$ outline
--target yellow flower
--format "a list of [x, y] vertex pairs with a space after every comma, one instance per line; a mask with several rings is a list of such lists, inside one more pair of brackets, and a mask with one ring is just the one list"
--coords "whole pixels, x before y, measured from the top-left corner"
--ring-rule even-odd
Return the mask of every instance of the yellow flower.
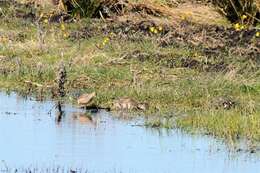
[[240, 24], [238, 23], [237, 22], [234, 26], [234, 27], [238, 32], [240, 29]]
[[154, 29], [154, 33], [157, 34], [158, 32], [158, 30], [156, 29]]
[[163, 30], [162, 26], [159, 26], [158, 29], [160, 31], [162, 31]]
[[66, 31], [64, 34], [63, 32], [63, 37], [66, 38], [70, 37], [69, 36], [69, 35]]
[[42, 12], [40, 15], [40, 17], [41, 19], [44, 15]]
[[106, 43], [110, 40], [109, 37], [105, 37], [103, 41], [105, 43]]
[[48, 23], [48, 19], [44, 19], [44, 23], [48, 24], [46, 23]]
[[182, 15], [181, 18], [182, 20], [186, 20], [186, 16]]
[[258, 32], [260, 31], [256, 32], [256, 37], [260, 37], [260, 32]]
[[61, 30], [64, 31], [66, 29], [64, 24], [61, 24]]
[[152, 34], [155, 30], [155, 28], [154, 27], [150, 27], [149, 29], [151, 33], [152, 31]]
[[243, 20], [244, 20], [248, 17], [246, 15], [242, 15], [241, 18]]
[[245, 29], [245, 25], [241, 25], [240, 29], [242, 30]]

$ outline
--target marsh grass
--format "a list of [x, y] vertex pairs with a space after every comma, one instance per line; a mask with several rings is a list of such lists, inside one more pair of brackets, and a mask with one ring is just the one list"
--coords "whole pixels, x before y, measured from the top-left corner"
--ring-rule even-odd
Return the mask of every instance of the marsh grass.
[[[146, 124], [150, 126], [171, 128], [176, 127], [190, 131], [197, 131], [209, 134], [223, 139], [234, 140], [245, 138], [251, 141], [259, 142], [260, 138], [259, 124], [260, 102], [260, 73], [257, 62], [247, 60], [243, 57], [225, 54], [223, 57], [209, 58], [204, 55], [196, 56], [201, 54], [200, 50], [184, 46], [172, 46], [162, 47], [156, 42], [156, 38], [146, 36], [137, 41], [113, 37], [100, 49], [97, 45], [102, 44], [107, 34], [100, 34], [87, 39], [73, 40], [64, 36], [64, 32], [71, 32], [84, 25], [92, 25], [91, 20], [85, 20], [74, 23], [64, 23], [64, 28], [58, 23], [40, 23], [42, 30], [45, 34], [43, 43], [39, 43], [37, 25], [32, 22], [22, 20], [12, 16], [0, 18], [0, 36], [7, 38], [0, 41], [0, 88], [4, 90], [14, 90], [18, 92], [36, 95], [40, 94], [46, 97], [51, 97], [52, 91], [45, 86], [54, 86], [58, 66], [61, 61], [65, 62], [68, 77], [66, 85], [67, 96], [64, 100], [74, 103], [78, 95], [82, 93], [95, 91], [97, 93], [96, 104], [104, 107], [111, 106], [114, 99], [127, 96], [142, 102], [148, 102], [151, 108], [144, 114], [148, 117], [153, 115], [157, 117]], [[150, 55], [157, 55], [158, 53], [169, 54], [179, 57], [190, 57], [199, 61], [224, 61], [230, 65], [230, 70], [217, 72], [178, 66], [173, 68], [164, 65], [173, 56], [165, 57], [158, 62], [154, 60], [155, 56], [142, 61], [135, 58], [131, 53], [136, 51], [146, 52]], [[228, 111], [214, 101], [221, 97], [229, 97], [237, 104]], [[30, 86], [24, 81], [31, 81], [39, 84], [43, 87]], [[121, 57], [130, 53], [130, 58], [126, 59]], [[20, 40], [20, 34], [25, 35]], [[6, 15], [11, 14], [6, 11]]]
[[232, 111], [212, 111], [205, 113], [197, 112], [192, 116], [180, 119], [178, 119], [176, 123], [178, 128], [184, 129], [184, 131], [198, 132], [204, 134], [214, 136], [218, 138], [227, 139], [231, 143], [235, 143], [238, 141], [244, 141], [242, 140], [251, 141], [259, 141], [259, 114], [255, 113], [246, 115], [247, 114], [242, 113], [238, 110], [234, 110]]

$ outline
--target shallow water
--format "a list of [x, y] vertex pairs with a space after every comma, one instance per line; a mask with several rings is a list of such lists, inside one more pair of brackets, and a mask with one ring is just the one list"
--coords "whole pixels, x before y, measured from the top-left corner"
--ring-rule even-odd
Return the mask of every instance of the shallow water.
[[74, 169], [78, 168], [92, 172], [108, 172], [166, 173], [172, 172], [215, 173], [251, 173], [260, 171], [260, 160], [252, 155], [240, 154], [230, 155], [226, 147], [220, 142], [208, 137], [196, 137], [181, 133], [175, 130], [172, 131], [149, 129], [134, 125], [140, 123], [140, 120], [129, 120], [119, 119], [115, 116], [103, 111], [90, 114], [92, 120], [79, 116], [73, 119], [76, 115], [80, 115], [83, 111], [68, 105], [64, 106], [65, 115], [58, 124], [55, 120], [55, 116], [58, 112], [55, 108], [55, 103], [51, 101], [42, 102], [38, 102], [31, 98], [24, 99], [14, 94], [8, 96], [4, 93], [0, 93], [0, 161], [0, 172], [7, 168], [38, 168], [40, 169], [61, 167], [67, 169]]

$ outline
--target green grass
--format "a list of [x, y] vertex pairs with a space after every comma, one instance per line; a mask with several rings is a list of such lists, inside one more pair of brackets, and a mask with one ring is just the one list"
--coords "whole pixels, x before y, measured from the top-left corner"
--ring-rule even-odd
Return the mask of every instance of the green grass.
[[194, 130], [218, 137], [227, 139], [230, 142], [235, 142], [239, 140], [258, 141], [260, 140], [259, 131], [259, 114], [257, 113], [246, 114], [238, 110], [227, 111], [211, 111], [206, 113], [196, 112], [193, 116], [183, 118], [177, 120], [177, 127], [184, 129], [186, 131], [194, 131]]
[[[51, 90], [46, 86], [56, 86], [55, 79], [58, 71], [58, 67], [61, 61], [65, 63], [68, 76], [66, 86], [67, 96], [65, 100], [74, 103], [78, 93], [95, 91], [97, 93], [96, 104], [103, 106], [111, 106], [114, 99], [127, 96], [142, 102], [148, 102], [151, 108], [144, 114], [152, 119], [147, 124], [154, 127], [164, 127], [168, 128], [177, 127], [187, 131], [207, 133], [217, 137], [229, 140], [235, 140], [244, 138], [250, 141], [259, 142], [260, 131], [259, 127], [260, 121], [259, 117], [260, 111], [260, 77], [259, 64], [233, 55], [227, 55], [214, 59], [210, 59], [199, 50], [184, 46], [179, 47], [173, 46], [161, 47], [154, 37], [145, 36], [138, 41], [123, 39], [114, 36], [102, 49], [96, 47], [104, 42], [105, 34], [97, 35], [77, 42], [63, 36], [67, 33], [70, 33], [83, 26], [94, 25], [91, 20], [81, 21], [77, 23], [65, 24], [65, 30], [61, 30], [61, 24], [49, 24], [41, 23], [42, 32], [34, 23], [16, 18], [0, 18], [0, 23], [4, 23], [0, 27], [0, 89], [5, 90], [14, 90], [21, 93], [38, 95], [44, 93], [44, 97], [51, 97]], [[190, 57], [202, 63], [206, 59], [212, 62], [224, 61], [229, 64], [231, 70], [217, 72], [179, 66], [181, 57]], [[221, 107], [217, 108], [215, 101], [221, 97], [230, 97], [237, 105], [233, 108], [226, 110]], [[130, 53], [137, 51], [148, 53], [148, 58], [141, 61]], [[31, 81], [42, 85], [42, 87], [30, 86], [24, 81]], [[168, 67], [167, 63], [173, 59], [177, 62], [175, 67]], [[161, 59], [157, 60], [158, 53], [166, 56]], [[129, 55], [130, 59], [123, 59], [123, 55]], [[43, 33], [41, 40], [39, 37], [39, 32]]]

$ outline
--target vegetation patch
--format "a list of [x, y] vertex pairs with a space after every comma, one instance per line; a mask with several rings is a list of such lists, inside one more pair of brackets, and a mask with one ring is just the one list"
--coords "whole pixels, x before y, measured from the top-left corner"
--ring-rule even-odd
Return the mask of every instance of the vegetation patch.
[[[143, 10], [129, 11], [117, 17], [102, 17], [81, 19], [66, 13], [70, 20], [63, 20], [63, 14], [55, 20], [40, 7], [22, 4], [16, 3], [7, 3], [1, 7], [0, 28], [0, 89], [10, 91], [16, 91], [24, 95], [35, 95], [37, 99], [42, 100], [49, 97], [60, 101], [59, 85], [62, 85], [62, 94], [65, 93], [64, 101], [76, 104], [76, 100], [81, 94], [95, 92], [96, 96], [92, 103], [104, 108], [111, 107], [114, 101], [124, 97], [130, 98], [137, 103], [147, 103], [150, 108], [142, 113], [148, 119], [147, 125], [154, 127], [179, 128], [192, 132], [201, 132], [232, 141], [244, 139], [253, 143], [259, 142], [260, 133], [258, 129], [260, 108], [260, 93], [259, 28], [250, 26], [245, 28], [229, 25], [206, 23], [197, 23], [191, 18], [180, 15], [177, 19], [162, 17], [159, 12], [161, 7], [153, 7], [158, 11], [149, 12], [145, 5]], [[17, 15], [21, 10], [23, 14], [34, 14], [33, 20]], [[171, 13], [171, 7], [167, 7]], [[120, 5], [116, 7], [121, 9]]]
[[[221, 8], [222, 12], [227, 16], [227, 18], [233, 22], [237, 22], [246, 19], [247, 24], [248, 23], [259, 23], [260, 15], [260, 2], [257, 0], [212, 0], [214, 4]], [[243, 17], [246, 16], [248, 17]]]
[[260, 57], [259, 43], [260, 37], [257, 36], [260, 30], [255, 28], [240, 30], [230, 27], [219, 26], [213, 25], [203, 25], [190, 22], [191, 21], [184, 20], [179, 23], [172, 26], [169, 22], [159, 23], [154, 20], [128, 21], [122, 22], [113, 22], [107, 23], [103, 26], [97, 25], [93, 27], [88, 26], [77, 31], [71, 33], [71, 37], [74, 39], [88, 38], [92, 36], [96, 35], [100, 32], [107, 35], [111, 38], [116, 37], [118, 38], [131, 40], [136, 42], [140, 41], [144, 38], [154, 38], [158, 44], [162, 47], [168, 47], [172, 46], [177, 47], [188, 46], [202, 51], [205, 55], [210, 56], [219, 56], [225, 54], [235, 54], [249, 58], [259, 62], [259, 55]]

